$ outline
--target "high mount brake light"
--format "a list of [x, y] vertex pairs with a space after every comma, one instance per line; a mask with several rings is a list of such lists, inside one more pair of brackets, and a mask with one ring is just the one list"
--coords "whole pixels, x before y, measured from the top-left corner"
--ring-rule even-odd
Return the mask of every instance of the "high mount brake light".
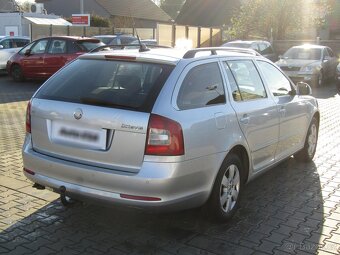
[[105, 58], [111, 60], [120, 60], [131, 61], [135, 61], [136, 59], [136, 57], [126, 56], [121, 56], [109, 55], [105, 55]]
[[173, 156], [177, 156], [184, 155], [184, 142], [182, 129], [180, 124], [177, 122], [159, 115], [151, 114], [148, 127], [147, 134], [146, 146], [145, 151], [145, 155]]

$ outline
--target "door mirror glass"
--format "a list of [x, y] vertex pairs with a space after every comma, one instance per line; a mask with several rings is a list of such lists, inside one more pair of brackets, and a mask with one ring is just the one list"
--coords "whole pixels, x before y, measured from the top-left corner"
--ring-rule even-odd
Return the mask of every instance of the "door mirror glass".
[[312, 90], [310, 86], [306, 83], [302, 82], [299, 82], [295, 85], [297, 85], [297, 95], [310, 95], [312, 94]]

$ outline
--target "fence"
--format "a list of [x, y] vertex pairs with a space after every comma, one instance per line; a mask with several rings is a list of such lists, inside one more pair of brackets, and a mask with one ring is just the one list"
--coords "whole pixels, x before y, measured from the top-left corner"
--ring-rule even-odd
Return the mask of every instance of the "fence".
[[174, 46], [195, 47], [200, 48], [198, 47], [220, 46], [222, 42], [222, 34], [221, 29], [217, 28], [207, 28], [199, 27], [185, 26], [162, 24], [157, 24], [157, 40], [160, 45], [162, 45], [174, 47]]
[[31, 40], [35, 40], [43, 37], [54, 36], [88, 36], [90, 37], [96, 35], [108, 35], [118, 33], [124, 33], [136, 35], [137, 31], [141, 39], [154, 39], [156, 36], [156, 29], [152, 28], [121, 28], [99, 27], [91, 27], [69, 26], [43, 25], [39, 25], [30, 23], [30, 32]]
[[141, 39], [157, 39], [157, 42], [161, 45], [174, 47], [179, 44], [184, 43], [186, 47], [200, 47], [217, 46], [221, 45], [222, 37], [221, 29], [217, 28], [208, 28], [162, 24], [158, 24], [157, 28], [115, 28], [68, 26], [44, 25], [30, 24], [30, 34], [32, 41], [43, 37], [54, 36], [87, 36], [102, 35], [119, 33], [126, 33], [135, 35], [138, 34]]

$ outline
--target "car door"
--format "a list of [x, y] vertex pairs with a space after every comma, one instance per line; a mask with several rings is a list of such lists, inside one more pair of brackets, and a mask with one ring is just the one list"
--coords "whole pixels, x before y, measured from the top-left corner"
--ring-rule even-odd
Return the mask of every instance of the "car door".
[[55, 38], [57, 39], [51, 39], [46, 55], [45, 54], [44, 64], [47, 76], [50, 76], [56, 72], [62, 67], [64, 66], [67, 61], [67, 41], [63, 39]]
[[2, 46], [0, 49], [0, 69], [5, 69], [6, 67], [7, 60], [14, 54], [15, 54], [15, 50], [13, 47], [13, 43], [11, 39], [9, 38], [1, 41], [0, 44]]
[[224, 63], [225, 70], [229, 81], [231, 97], [233, 99], [231, 103], [236, 113], [239, 124], [246, 139], [250, 150], [253, 167], [255, 172], [260, 170], [274, 163], [275, 157], [275, 153], [278, 142], [279, 132], [279, 115], [276, 104], [271, 97], [269, 97], [256, 67], [253, 61], [248, 59], [242, 59], [240, 60], [229, 60]]
[[185, 156], [187, 160], [214, 154], [223, 153], [228, 149], [227, 147], [235, 137], [241, 136], [233, 131], [239, 130], [234, 111], [230, 105], [226, 103], [226, 97], [225, 88], [219, 63], [215, 60], [193, 62], [185, 67], [177, 83], [172, 101], [173, 106], [176, 110], [176, 118], [182, 125], [185, 142]]
[[334, 77], [336, 77], [336, 69], [339, 62], [338, 58], [336, 56], [333, 51], [329, 48], [327, 46], [326, 50], [329, 56], [329, 78], [332, 79]]
[[277, 67], [267, 61], [257, 60], [260, 72], [263, 74], [264, 80], [278, 108], [280, 122], [279, 135], [279, 140], [275, 157], [277, 161], [293, 154], [303, 146], [304, 142], [304, 138], [309, 125], [309, 118], [307, 113], [309, 112], [307, 102], [298, 96], [295, 95], [295, 90], [292, 86], [289, 80]]
[[44, 63], [45, 53], [48, 45], [49, 39], [43, 39], [36, 41], [36, 42], [27, 52], [23, 54], [20, 63], [22, 67], [24, 74], [24, 76], [32, 78], [39, 78], [46, 77], [46, 71], [44, 67]]

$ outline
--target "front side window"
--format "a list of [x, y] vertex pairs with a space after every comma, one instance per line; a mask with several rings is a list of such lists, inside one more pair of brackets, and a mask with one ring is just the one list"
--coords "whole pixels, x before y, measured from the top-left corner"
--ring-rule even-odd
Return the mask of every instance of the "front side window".
[[19, 51], [20, 56], [21, 55], [24, 55], [27, 50], [31, 49], [31, 48], [34, 44], [36, 42], [33, 42], [27, 45]]
[[36, 43], [31, 49], [31, 54], [41, 54], [45, 52], [48, 41], [48, 39], [43, 39], [45, 40], [41, 40]]
[[[233, 76], [237, 84], [238, 88], [238, 92], [234, 89], [233, 93], [235, 92], [240, 94], [233, 95], [235, 101], [235, 97], [239, 98], [236, 101], [245, 101], [257, 99], [266, 98], [267, 96], [263, 83], [257, 70], [254, 64], [251, 60], [233, 60], [231, 61], [227, 61], [227, 64], [230, 69]], [[229, 81], [230, 83], [230, 78]]]
[[209, 63], [200, 65], [193, 68], [188, 72], [182, 84], [178, 94], [177, 103], [178, 107], [182, 110], [198, 108], [204, 107], [212, 105], [221, 104], [225, 103], [225, 93], [222, 80], [220, 71], [217, 63]]
[[271, 64], [267, 62], [263, 61], [258, 61], [259, 68], [260, 68], [268, 85], [269, 89], [273, 94], [275, 96], [282, 96], [289, 95], [289, 94], [292, 89], [290, 83], [290, 82], [278, 69]]

